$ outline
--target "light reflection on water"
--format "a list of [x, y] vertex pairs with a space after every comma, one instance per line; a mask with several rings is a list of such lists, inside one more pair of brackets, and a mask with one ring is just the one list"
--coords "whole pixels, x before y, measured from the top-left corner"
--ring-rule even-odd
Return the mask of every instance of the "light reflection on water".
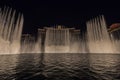
[[120, 55], [108, 54], [110, 55], [106, 54], [99, 55], [95, 54], [97, 55], [89, 55], [90, 70], [94, 72], [99, 74], [100, 75], [102, 76], [100, 77], [110, 80], [114, 80], [114, 78], [120, 77]]
[[1, 55], [0, 58], [0, 80], [69, 80], [67, 79], [72, 80], [119, 80], [120, 78], [120, 55], [115, 55], [109, 54], [111, 55], [105, 54], [67, 54], [54, 54], [50, 53], [52, 54], [29, 54], [11, 55]]

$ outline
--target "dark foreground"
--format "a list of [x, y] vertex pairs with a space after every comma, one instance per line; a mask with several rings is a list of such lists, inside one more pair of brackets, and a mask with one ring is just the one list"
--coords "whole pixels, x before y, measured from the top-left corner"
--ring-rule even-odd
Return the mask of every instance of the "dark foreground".
[[111, 55], [103, 54], [82, 54], [55, 54], [49, 53], [51, 54], [28, 54], [10, 55], [1, 55], [0, 58], [0, 80], [120, 80], [120, 55]]

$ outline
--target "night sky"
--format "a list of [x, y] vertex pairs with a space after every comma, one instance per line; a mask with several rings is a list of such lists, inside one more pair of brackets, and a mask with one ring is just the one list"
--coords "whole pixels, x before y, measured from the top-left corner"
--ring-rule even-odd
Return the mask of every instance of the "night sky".
[[69, 26], [67, 27], [72, 27], [74, 26], [76, 28], [82, 29], [84, 30], [86, 24], [84, 23], [89, 20], [91, 20], [90, 19], [102, 14], [105, 16], [107, 23], [108, 27], [109, 26], [113, 23], [120, 22], [120, 6], [119, 2], [115, 2], [115, 0], [112, 2], [107, 0], [108, 2], [100, 0], [101, 1], [96, 0], [96, 1], [89, 0], [85, 1], [80, 0], [78, 1], [72, 0], [74, 1], [66, 0], [47, 0], [0, 0], [0, 5], [1, 7], [6, 6], [12, 7], [12, 8], [17, 10], [19, 12], [23, 13], [25, 21], [24, 22], [24, 26], [23, 33], [31, 33], [33, 34], [37, 32], [37, 28], [41, 28], [45, 26], [53, 26], [57, 24], [62, 25]]

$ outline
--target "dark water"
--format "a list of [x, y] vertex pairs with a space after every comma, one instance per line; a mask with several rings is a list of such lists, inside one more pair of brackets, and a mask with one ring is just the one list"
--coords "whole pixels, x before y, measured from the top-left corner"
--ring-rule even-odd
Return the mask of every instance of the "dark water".
[[0, 58], [0, 80], [120, 80], [120, 55], [115, 55], [91, 54], [92, 55], [85, 54], [22, 54], [18, 55], [1, 55]]

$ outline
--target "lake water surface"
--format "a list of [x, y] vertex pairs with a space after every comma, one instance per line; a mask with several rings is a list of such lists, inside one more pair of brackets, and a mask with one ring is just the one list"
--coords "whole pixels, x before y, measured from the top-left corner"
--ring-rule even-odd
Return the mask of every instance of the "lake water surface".
[[0, 80], [120, 80], [120, 55], [114, 54], [115, 55], [109, 54], [81, 54], [77, 53], [71, 54], [72, 53], [65, 54], [61, 53], [55, 54], [49, 53], [51, 54], [39, 54], [33, 53], [35, 54], [23, 54], [5, 55], [0, 55]]

